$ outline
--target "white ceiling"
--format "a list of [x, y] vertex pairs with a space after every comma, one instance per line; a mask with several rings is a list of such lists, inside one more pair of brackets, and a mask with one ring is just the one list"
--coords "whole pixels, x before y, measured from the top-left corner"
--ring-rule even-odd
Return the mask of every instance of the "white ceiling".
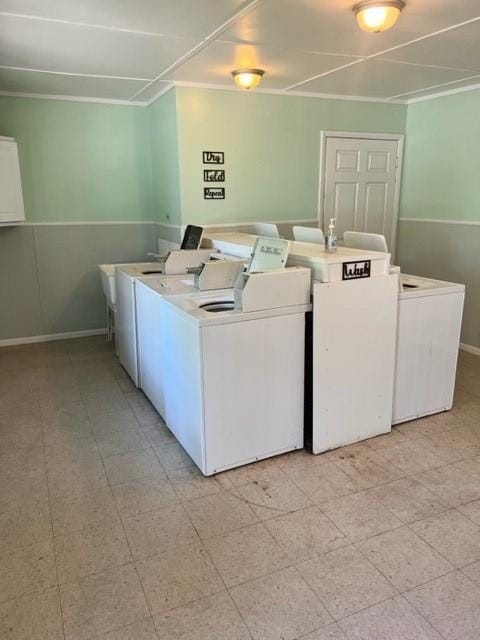
[[140, 102], [147, 102], [173, 82], [180, 84], [195, 83], [232, 87], [230, 72], [234, 68], [255, 66], [266, 70], [260, 90], [357, 97], [386, 100], [408, 100], [443, 91], [478, 84], [480, 80], [480, 0], [406, 0], [406, 6], [394, 28], [382, 34], [367, 34], [358, 28], [351, 8], [354, 0], [0, 0], [0, 92], [66, 96]]

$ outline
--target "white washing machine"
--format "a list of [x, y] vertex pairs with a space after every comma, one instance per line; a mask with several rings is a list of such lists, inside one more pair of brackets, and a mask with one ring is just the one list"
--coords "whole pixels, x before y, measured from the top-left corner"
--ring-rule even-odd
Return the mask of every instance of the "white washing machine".
[[[303, 448], [305, 315], [310, 309], [310, 273], [308, 269], [298, 269], [297, 282], [292, 281], [286, 269], [284, 306], [253, 311], [243, 311], [235, 307], [231, 292], [220, 295], [161, 297], [162, 329], [160, 333], [160, 360], [163, 368], [164, 408], [167, 425], [203, 473], [209, 475], [298, 448]], [[245, 277], [254, 284], [265, 274], [265, 299], [276, 289], [272, 274], [255, 273]], [[259, 287], [252, 286], [256, 296], [263, 298]], [[277, 304], [282, 305], [282, 296], [276, 295]]]
[[139, 371], [137, 325], [136, 281], [140, 277], [148, 277], [158, 279], [169, 284], [169, 293], [185, 293], [192, 290], [194, 285], [194, 277], [189, 275], [159, 275], [158, 265], [149, 268], [129, 266], [116, 268], [116, 325], [118, 354], [120, 362], [130, 376], [136, 387], [140, 386]]
[[465, 291], [464, 285], [401, 274], [400, 281], [394, 399], [393, 406], [393, 425], [422, 416], [447, 410], [452, 407]]
[[[189, 294], [193, 297], [197, 296], [203, 299], [224, 295], [226, 290], [199, 291], [194, 287], [194, 276], [183, 276], [179, 277], [169, 276], [165, 277], [154, 277], [140, 278], [135, 281], [137, 349], [138, 374], [139, 386], [152, 403], [161, 416], [166, 419], [163, 381], [166, 374], [163, 367], [162, 342], [163, 322], [161, 301], [164, 296], [181, 295]], [[230, 283], [230, 299], [232, 294]]]

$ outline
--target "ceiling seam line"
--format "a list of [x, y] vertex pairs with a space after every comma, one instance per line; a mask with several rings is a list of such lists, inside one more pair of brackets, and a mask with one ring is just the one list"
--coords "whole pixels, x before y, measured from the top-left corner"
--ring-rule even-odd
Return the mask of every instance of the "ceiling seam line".
[[152, 80], [148, 78], [118, 76], [114, 76], [99, 74], [94, 74], [74, 72], [52, 71], [54, 70], [35, 69], [22, 67], [18, 67], [6, 65], [0, 65], [0, 69], [16, 71], [29, 72], [45, 74], [60, 75], [78, 77], [86, 77], [102, 79], [107, 79], [130, 80], [144, 82]]
[[[387, 53], [416, 43], [463, 26], [479, 21], [480, 17], [476, 17], [467, 21], [462, 22], [431, 33], [426, 35], [399, 45], [389, 48], [377, 53], [364, 56], [361, 61], [356, 61], [348, 65], [334, 69], [331, 73], [335, 73], [335, 72], [353, 65], [357, 63], [374, 59]], [[329, 72], [317, 75], [290, 86], [293, 87], [297, 87], [325, 76], [331, 72]], [[286, 90], [290, 89], [289, 86]]]
[[227, 29], [242, 16], [250, 11], [264, 0], [249, 0], [241, 9], [236, 12], [226, 21], [209, 34], [188, 52], [182, 56], [174, 63], [165, 69], [152, 81], [140, 90], [131, 96], [132, 101], [133, 100], [150, 86], [161, 79], [165, 75], [176, 68], [195, 55], [209, 44], [213, 40]]

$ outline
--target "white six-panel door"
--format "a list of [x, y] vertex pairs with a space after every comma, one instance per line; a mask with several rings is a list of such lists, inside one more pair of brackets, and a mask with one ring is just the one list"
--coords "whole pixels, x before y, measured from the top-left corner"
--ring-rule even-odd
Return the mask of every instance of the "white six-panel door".
[[399, 173], [399, 139], [389, 139], [353, 137], [338, 137], [326, 135], [325, 139], [321, 183], [320, 224], [326, 229], [331, 218], [337, 218], [337, 235], [341, 239], [344, 231], [351, 230], [382, 234], [386, 237], [390, 250], [394, 249], [398, 201]]

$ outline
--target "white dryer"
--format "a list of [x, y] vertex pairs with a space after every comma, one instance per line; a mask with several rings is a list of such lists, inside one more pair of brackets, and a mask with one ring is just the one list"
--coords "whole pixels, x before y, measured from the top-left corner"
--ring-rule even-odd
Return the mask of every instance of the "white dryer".
[[400, 281], [394, 399], [393, 406], [393, 424], [404, 422], [422, 416], [447, 410], [452, 407], [465, 291], [464, 285], [401, 274]]

